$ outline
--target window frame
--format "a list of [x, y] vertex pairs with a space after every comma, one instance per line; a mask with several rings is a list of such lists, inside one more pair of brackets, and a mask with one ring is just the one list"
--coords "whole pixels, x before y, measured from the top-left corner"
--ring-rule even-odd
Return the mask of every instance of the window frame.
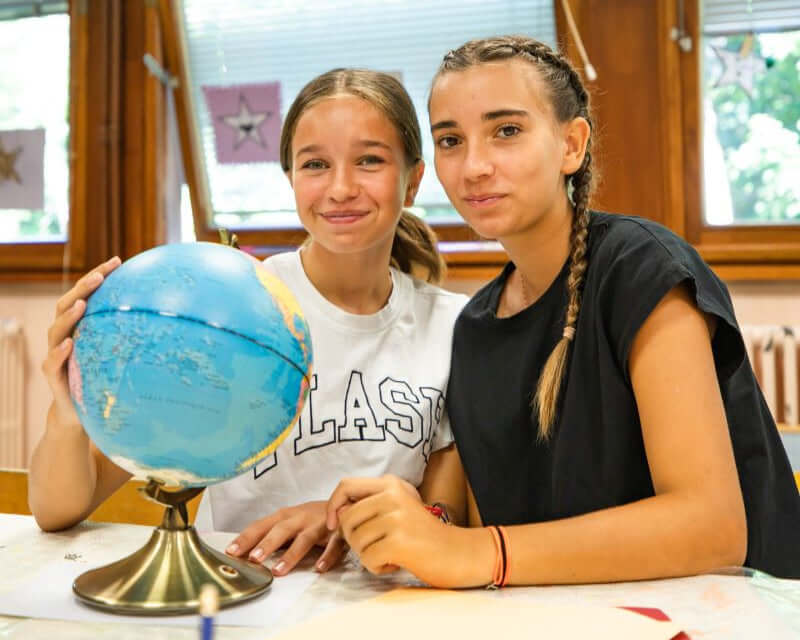
[[0, 280], [16, 280], [21, 276], [32, 279], [48, 279], [52, 272], [61, 272], [67, 256], [71, 266], [79, 269], [85, 265], [87, 248], [87, 220], [77, 213], [86, 202], [86, 190], [79, 187], [82, 183], [80, 176], [86, 176], [94, 145], [87, 133], [87, 122], [93, 113], [102, 111], [106, 106], [104, 98], [106, 88], [102, 76], [89, 81], [88, 37], [90, 28], [88, 12], [78, 11], [79, 2], [72, 0], [69, 7], [70, 32], [69, 109], [70, 138], [69, 155], [69, 199], [68, 240], [59, 242], [0, 243]]
[[91, 268], [116, 254], [124, 259], [164, 242], [167, 236], [167, 187], [164, 180], [168, 142], [166, 89], [159, 78], [149, 72], [142, 60], [147, 52], [159, 63], [164, 64], [158, 10], [154, 2], [128, 2], [124, 0], [70, 0], [69, 173], [69, 214], [67, 242], [0, 244], [0, 281], [73, 281]]
[[700, 0], [685, 0], [686, 29], [692, 40], [693, 46], [691, 52], [679, 53], [679, 85], [677, 89], [682, 97], [682, 118], [684, 206], [684, 218], [677, 221], [685, 238], [697, 249], [700, 254], [718, 273], [731, 280], [775, 280], [800, 279], [800, 225], [727, 225], [723, 227], [708, 224], [703, 220], [702, 119], [701, 49], [702, 37]]

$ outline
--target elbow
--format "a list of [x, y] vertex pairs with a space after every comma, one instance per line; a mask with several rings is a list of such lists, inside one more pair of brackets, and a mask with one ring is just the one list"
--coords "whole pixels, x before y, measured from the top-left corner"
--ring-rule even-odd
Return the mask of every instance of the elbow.
[[81, 518], [73, 519], [59, 518], [36, 512], [32, 510], [33, 515], [36, 522], [39, 527], [43, 532], [48, 533], [61, 531], [72, 527], [81, 521]]
[[731, 517], [727, 527], [727, 542], [724, 546], [726, 566], [743, 566], [745, 562], [747, 553], [747, 541], [748, 539], [746, 519], [743, 512], [741, 517]]
[[46, 533], [62, 531], [71, 527], [78, 523], [83, 519], [80, 515], [76, 517], [71, 514], [59, 513], [55, 512], [50, 508], [45, 508], [41, 505], [38, 505], [32, 495], [29, 495], [28, 504], [29, 509], [35, 521], [41, 530]]
[[738, 567], [744, 565], [747, 553], [748, 535], [744, 506], [740, 503], [739, 508], [733, 508], [727, 509], [711, 521], [711, 539], [713, 543], [708, 570], [734, 566]]

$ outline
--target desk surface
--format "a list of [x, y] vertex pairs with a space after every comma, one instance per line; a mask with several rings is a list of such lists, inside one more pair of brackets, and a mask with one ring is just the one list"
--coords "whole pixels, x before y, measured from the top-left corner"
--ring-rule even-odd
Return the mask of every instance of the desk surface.
[[[537, 602], [584, 605], [653, 607], [662, 609], [693, 638], [769, 638], [773, 640], [800, 638], [800, 581], [777, 580], [761, 573], [749, 576], [708, 575], [677, 579], [601, 585], [513, 588], [495, 592], [473, 591], [490, 598], [535, 598]], [[85, 523], [65, 534], [45, 534], [39, 531], [31, 517], [0, 514], [0, 593], [26, 588], [21, 577], [48, 570], [54, 559], [61, 559], [67, 546], [103, 538], [104, 553], [119, 558], [139, 547], [153, 529], [134, 525], [101, 525]], [[268, 624], [254, 627], [219, 626], [215, 637], [222, 640], [267, 638], [276, 632], [328, 610], [372, 597], [398, 587], [417, 583], [407, 572], [379, 578], [361, 570], [353, 560], [348, 560], [342, 567], [318, 577], [306, 575], [297, 597]], [[0, 638], [33, 640], [57, 638], [67, 640], [87, 637], [126, 640], [197, 639], [196, 619], [187, 617], [184, 627], [165, 624], [156, 617], [144, 622], [122, 622], [113, 615], [103, 613], [100, 618], [83, 621], [50, 620], [0, 615]], [[37, 596], [46, 600], [54, 592], [67, 601], [70, 594], [71, 577], [55, 574], [54, 583]], [[213, 546], [224, 546], [231, 534], [209, 534], [206, 538]], [[279, 596], [277, 592], [264, 596], [262, 605]], [[279, 590], [284, 579], [276, 579], [273, 589]], [[235, 614], [235, 607], [227, 613]]]

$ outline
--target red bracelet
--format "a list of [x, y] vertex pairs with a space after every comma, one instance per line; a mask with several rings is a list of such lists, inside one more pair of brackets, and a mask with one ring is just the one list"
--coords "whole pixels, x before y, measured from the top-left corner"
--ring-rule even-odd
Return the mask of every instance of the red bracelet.
[[441, 507], [433, 505], [424, 505], [424, 508], [437, 518], [441, 518], [443, 511]]
[[423, 505], [426, 510], [441, 521], [446, 524], [450, 524], [450, 520], [449, 515], [445, 506], [441, 503], [435, 503], [432, 505]]

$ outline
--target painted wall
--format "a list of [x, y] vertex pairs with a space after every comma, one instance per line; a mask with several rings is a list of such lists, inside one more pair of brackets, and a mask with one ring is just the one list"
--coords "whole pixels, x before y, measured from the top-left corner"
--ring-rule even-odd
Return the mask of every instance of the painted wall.
[[[47, 330], [54, 315], [55, 304], [65, 288], [57, 284], [18, 284], [0, 283], [0, 316], [16, 316], [23, 324], [27, 347], [26, 396], [26, 459], [30, 458], [33, 448], [44, 430], [46, 414], [50, 400], [49, 389], [39, 368], [47, 353]], [[774, 324], [783, 323], [800, 324], [800, 281], [786, 282], [732, 283], [729, 286], [740, 324]], [[447, 288], [471, 294], [484, 283], [473, 280], [452, 280], [447, 283]], [[794, 467], [800, 470], [800, 448], [795, 453]]]

